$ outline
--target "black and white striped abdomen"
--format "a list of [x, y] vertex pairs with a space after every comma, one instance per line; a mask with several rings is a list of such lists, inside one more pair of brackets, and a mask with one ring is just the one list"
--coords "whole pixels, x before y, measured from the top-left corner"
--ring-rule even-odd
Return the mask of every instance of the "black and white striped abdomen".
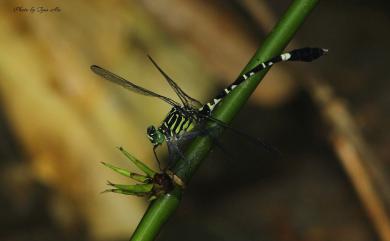
[[224, 89], [209, 102], [199, 109], [200, 112], [204, 114], [210, 114], [218, 103], [225, 97], [234, 89], [247, 79], [252, 76], [261, 71], [279, 62], [292, 61], [298, 61], [309, 62], [314, 60], [327, 53], [328, 49], [316, 48], [311, 48], [305, 47], [307, 48], [302, 48], [293, 50], [274, 57], [264, 62], [259, 64], [253, 68], [249, 71], [237, 78], [234, 82]]

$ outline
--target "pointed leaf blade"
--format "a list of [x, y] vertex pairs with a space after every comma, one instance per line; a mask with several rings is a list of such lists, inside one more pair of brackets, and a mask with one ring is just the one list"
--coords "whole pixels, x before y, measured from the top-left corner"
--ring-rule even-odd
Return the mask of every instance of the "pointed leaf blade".
[[103, 165], [109, 168], [123, 176], [128, 177], [134, 180], [139, 182], [146, 183], [150, 180], [150, 177], [149, 177], [135, 173], [129, 171], [125, 169], [117, 167], [111, 164], [103, 162], [101, 162]]
[[152, 177], [157, 173], [154, 171], [145, 164], [137, 159], [121, 147], [119, 147], [119, 150], [132, 162], [142, 171], [149, 177]]
[[110, 192], [115, 193], [127, 195], [139, 196], [140, 197], [148, 196], [150, 194], [146, 192], [147, 193], [141, 193], [133, 192], [125, 190], [114, 188], [112, 189], [107, 189], [102, 192], [102, 193], [106, 193]]
[[144, 183], [149, 183], [151, 181], [151, 177], [146, 176], [135, 173], [130, 173], [130, 178], [136, 181]]
[[117, 189], [118, 189], [129, 192], [136, 193], [149, 193], [151, 192], [153, 188], [153, 184], [140, 184], [132, 185], [116, 184], [109, 182], [108, 181], [108, 185], [115, 187]]

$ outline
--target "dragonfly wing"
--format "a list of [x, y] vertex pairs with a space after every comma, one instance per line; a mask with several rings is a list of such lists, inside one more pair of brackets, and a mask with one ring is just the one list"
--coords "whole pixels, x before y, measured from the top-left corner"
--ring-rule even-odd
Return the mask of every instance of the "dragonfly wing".
[[173, 100], [167, 97], [163, 96], [132, 83], [129, 81], [107, 70], [96, 65], [93, 65], [89, 68], [96, 74], [102, 77], [107, 80], [119, 85], [127, 89], [142, 95], [156, 97], [164, 101], [173, 106], [180, 106], [180, 104]]
[[209, 116], [205, 115], [204, 117], [209, 120], [215, 123], [219, 126], [225, 129], [227, 129], [249, 140], [255, 143], [259, 144], [267, 151], [281, 155], [280, 151], [274, 147], [272, 145], [268, 144], [259, 138], [255, 137], [254, 137], [243, 132], [232, 127], [226, 123], [211, 116]]
[[184, 155], [180, 149], [177, 143], [171, 141], [167, 141], [168, 153], [168, 169], [172, 168], [173, 166], [180, 158], [184, 159]]
[[164, 77], [171, 87], [173, 89], [180, 99], [185, 106], [189, 106], [194, 108], [196, 109], [201, 107], [202, 105], [199, 101], [191, 97], [187, 94], [179, 87], [177, 83], [172, 80], [159, 66], [152, 58], [152, 57], [148, 55], [148, 57], [153, 64]]

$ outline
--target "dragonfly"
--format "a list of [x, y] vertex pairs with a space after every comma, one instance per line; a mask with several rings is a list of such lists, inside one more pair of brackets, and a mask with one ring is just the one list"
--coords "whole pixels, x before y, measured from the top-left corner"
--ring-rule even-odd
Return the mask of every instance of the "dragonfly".
[[[151, 125], [147, 128], [147, 136], [153, 146], [153, 151], [160, 167], [160, 162], [156, 150], [160, 146], [164, 143], [167, 143], [169, 159], [171, 161], [178, 154], [180, 157], [185, 158], [179, 147], [185, 141], [201, 135], [207, 135], [207, 131], [203, 129], [205, 122], [212, 121], [221, 127], [230, 129], [240, 134], [241, 132], [232, 128], [227, 124], [211, 116], [213, 111], [218, 104], [236, 88], [255, 74], [280, 62], [297, 61], [310, 62], [320, 57], [328, 52], [328, 49], [306, 47], [293, 50], [276, 56], [268, 60], [257, 65], [250, 70], [240, 76], [232, 83], [217, 94], [211, 101], [204, 104], [188, 95], [185, 91], [181, 89], [177, 83], [171, 79], [149, 55], [148, 57], [152, 63], [163, 76], [164, 78], [179, 98], [181, 103], [135, 84], [101, 67], [93, 64], [90, 68], [94, 73], [103, 78], [136, 93], [143, 95], [157, 98], [169, 104], [172, 108], [158, 127]], [[268, 145], [256, 138], [265, 149], [270, 149]]]

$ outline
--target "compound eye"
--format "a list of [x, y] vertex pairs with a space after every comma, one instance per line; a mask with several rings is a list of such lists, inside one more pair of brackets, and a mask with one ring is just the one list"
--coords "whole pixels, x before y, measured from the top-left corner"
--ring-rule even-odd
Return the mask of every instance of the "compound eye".
[[155, 127], [153, 126], [149, 126], [147, 129], [147, 133], [152, 134], [154, 134], [155, 130]]

